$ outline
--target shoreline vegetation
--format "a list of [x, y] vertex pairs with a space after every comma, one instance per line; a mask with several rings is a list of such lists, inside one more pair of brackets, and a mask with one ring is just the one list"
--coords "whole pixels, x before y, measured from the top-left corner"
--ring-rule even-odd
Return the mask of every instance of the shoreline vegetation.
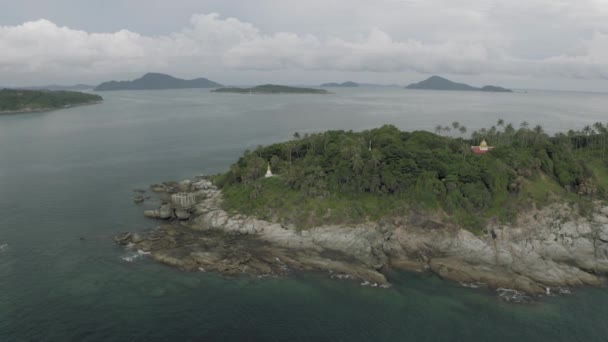
[[321, 89], [311, 88], [295, 87], [287, 86], [266, 84], [249, 88], [228, 87], [215, 89], [211, 92], [220, 93], [226, 93], [249, 94], [330, 94], [327, 90]]
[[27, 90], [21, 89], [2, 89], [0, 92], [0, 114], [12, 114], [41, 112], [50, 111], [84, 105], [96, 104], [102, 102], [103, 98], [98, 95], [72, 91]]
[[[247, 151], [226, 173], [179, 182], [168, 182], [151, 186], [162, 202], [159, 209], [145, 211], [147, 217], [172, 221], [150, 231], [118, 234], [114, 241], [149, 254], [155, 260], [185, 270], [211, 271], [229, 275], [246, 273], [258, 276], [287, 275], [299, 270], [327, 272], [334, 278], [359, 280], [362, 285], [390, 287], [390, 270], [430, 271], [445, 279], [471, 287], [488, 287], [501, 294], [511, 288], [515, 298], [568, 292], [570, 287], [602, 285], [608, 272], [608, 206], [605, 201], [608, 187], [608, 128], [603, 123], [549, 136], [541, 127], [522, 122], [517, 129], [500, 119], [495, 126], [478, 130], [467, 136], [467, 128], [457, 122], [437, 126], [434, 133], [423, 131], [406, 132], [390, 125], [360, 132], [336, 131], [300, 135], [296, 133], [292, 140]], [[485, 139], [493, 149], [484, 154], [473, 153], [471, 146], [483, 145]], [[145, 198], [140, 194], [134, 202], [139, 203]]]

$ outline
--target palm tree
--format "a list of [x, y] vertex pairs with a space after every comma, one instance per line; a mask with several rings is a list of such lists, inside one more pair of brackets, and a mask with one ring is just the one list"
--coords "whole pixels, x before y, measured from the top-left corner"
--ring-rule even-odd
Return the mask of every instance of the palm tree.
[[513, 124], [510, 123], [506, 125], [504, 130], [506, 138], [508, 139], [508, 143], [511, 144], [512, 142], [512, 138], [515, 132], [515, 130]]
[[452, 122], [452, 127], [455, 131], [456, 130], [460, 127], [460, 123], [456, 121]]
[[465, 126], [460, 126], [458, 130], [459, 130], [459, 131], [463, 136], [464, 138], [465, 133], [466, 135], [467, 129]]
[[445, 126], [444, 125], [443, 130], [446, 135], [449, 135], [450, 131], [451, 133], [451, 128], [449, 126]]
[[591, 133], [591, 127], [588, 125], [583, 128], [583, 131], [582, 131], [585, 136], [585, 147], [588, 147], [589, 145], [589, 136]]
[[437, 135], [441, 135], [441, 133], [443, 129], [444, 128], [440, 125], [436, 125], [438, 126], [435, 126], [435, 132]]
[[601, 152], [601, 158], [603, 161], [604, 157], [605, 145], [606, 139], [606, 135], [607, 131], [605, 126], [600, 122], [597, 122], [593, 125], [596, 130], [600, 136], [599, 135], [599, 140]]
[[538, 142], [542, 134], [543, 136], [544, 132], [544, 131], [541, 125], [536, 125], [533, 130], [534, 130], [535, 134], [535, 141]]
[[522, 137], [522, 141], [525, 148], [526, 144], [527, 132], [529, 127], [529, 123], [527, 121], [523, 121], [520, 125], [520, 129]]

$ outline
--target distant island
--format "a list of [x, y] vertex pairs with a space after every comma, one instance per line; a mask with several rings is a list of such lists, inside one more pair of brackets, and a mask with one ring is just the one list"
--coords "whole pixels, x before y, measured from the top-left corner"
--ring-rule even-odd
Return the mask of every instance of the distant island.
[[213, 90], [213, 92], [222, 93], [254, 94], [329, 94], [329, 92], [322, 89], [308, 88], [294, 87], [278, 85], [273, 85], [269, 84], [267, 85], [262, 85], [249, 88], [245, 88], [231, 87], [221, 88]]
[[96, 91], [131, 90], [150, 90], [173, 89], [204, 88], [211, 88], [222, 87], [222, 85], [204, 78], [199, 78], [190, 80], [180, 79], [169, 75], [158, 73], [148, 73], [140, 78], [130, 81], [111, 81], [102, 83], [93, 89]]
[[442, 77], [437, 76], [433, 76], [421, 82], [411, 84], [406, 87], [408, 89], [436, 90], [466, 91], [473, 91], [496, 92], [512, 92], [512, 90], [501, 87], [491, 85], [487, 85], [480, 88], [474, 87], [464, 83], [460, 83], [454, 82]]
[[322, 87], [359, 87], [359, 84], [351, 81], [346, 81], [348, 82], [338, 83], [325, 83], [320, 86]]
[[71, 91], [57, 91], [35, 90], [13, 89], [2, 89], [0, 92], [0, 113], [21, 113], [45, 111], [70, 107], [80, 105], [97, 103], [103, 100], [102, 96], [97, 95]]
[[96, 87], [92, 85], [83, 84], [67, 85], [62, 85], [52, 84], [50, 85], [36, 86], [20, 87], [15, 89], [39, 90], [62, 91], [74, 91], [91, 90]]

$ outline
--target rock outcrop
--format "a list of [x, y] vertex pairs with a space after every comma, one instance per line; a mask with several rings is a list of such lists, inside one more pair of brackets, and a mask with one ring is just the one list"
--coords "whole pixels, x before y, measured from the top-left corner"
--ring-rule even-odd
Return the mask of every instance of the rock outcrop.
[[[383, 271], [388, 269], [429, 270], [446, 279], [463, 283], [483, 284], [492, 288], [508, 288], [532, 294], [545, 294], [549, 288], [588, 285], [596, 286], [602, 283], [604, 274], [608, 273], [608, 208], [598, 204], [593, 216], [586, 218], [578, 216], [569, 205], [559, 204], [521, 214], [516, 223], [509, 225], [492, 224], [486, 227], [486, 235], [477, 236], [466, 230], [435, 218], [414, 215], [380, 222], [372, 222], [351, 226], [325, 226], [302, 230], [237, 214], [232, 215], [223, 210], [221, 192], [205, 178], [192, 181], [159, 186], [153, 191], [190, 191], [196, 194], [197, 204], [188, 217], [183, 216], [180, 224], [166, 225], [142, 237], [134, 234], [117, 236], [116, 241], [121, 244], [132, 243], [158, 261], [190, 270], [201, 269], [231, 274], [248, 273], [261, 275], [284, 274], [291, 270], [318, 270], [348, 274], [355, 278], [379, 284], [387, 284]], [[163, 205], [160, 209], [146, 212], [146, 216], [166, 219], [175, 217], [169, 206]]]

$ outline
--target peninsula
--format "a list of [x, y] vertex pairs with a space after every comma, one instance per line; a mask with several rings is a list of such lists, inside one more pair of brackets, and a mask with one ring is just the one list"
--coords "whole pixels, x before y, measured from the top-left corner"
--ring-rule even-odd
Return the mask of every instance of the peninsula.
[[211, 92], [224, 93], [252, 94], [329, 94], [329, 92], [323, 89], [307, 88], [268, 84], [264, 85], [256, 86], [251, 88], [247, 88], [229, 87], [216, 89]]
[[359, 84], [351, 81], [346, 81], [348, 82], [338, 83], [325, 83], [320, 86], [322, 87], [359, 87]]
[[145, 216], [169, 221], [158, 229], [116, 235], [116, 242], [149, 253], [154, 260], [187, 270], [213, 271], [227, 274], [284, 275], [298, 270], [321, 271], [338, 278], [357, 279], [364, 285], [389, 286], [391, 270], [430, 271], [442, 277], [468, 286], [515, 290], [532, 295], [541, 295], [583, 285], [601, 286], [608, 271], [608, 146], [608, 129], [601, 122], [585, 129], [549, 136], [540, 125], [532, 128], [525, 122], [517, 129], [501, 120], [495, 127], [476, 131], [465, 137], [466, 128], [455, 122], [450, 125], [459, 130], [461, 137], [444, 136], [424, 131], [407, 132], [390, 125], [362, 132], [334, 131], [306, 135], [294, 134], [294, 139], [248, 151], [223, 174], [151, 186], [163, 204], [158, 209], [146, 211]]
[[0, 92], [0, 113], [21, 113], [47, 111], [81, 105], [97, 103], [103, 100], [102, 96], [97, 95], [71, 91], [55, 91], [35, 90], [13, 89], [2, 89]]
[[437, 76], [433, 76], [420, 82], [409, 85], [405, 88], [410, 89], [435, 90], [467, 91], [473, 91], [496, 92], [512, 92], [512, 90], [496, 86], [489, 85], [479, 88], [471, 86], [467, 84], [454, 82], [442, 77]]
[[175, 89], [204, 88], [211, 88], [222, 87], [222, 85], [204, 78], [200, 78], [189, 80], [180, 79], [169, 75], [158, 73], [148, 73], [140, 78], [130, 81], [111, 81], [102, 83], [93, 89], [96, 91], [130, 90], [152, 90]]

